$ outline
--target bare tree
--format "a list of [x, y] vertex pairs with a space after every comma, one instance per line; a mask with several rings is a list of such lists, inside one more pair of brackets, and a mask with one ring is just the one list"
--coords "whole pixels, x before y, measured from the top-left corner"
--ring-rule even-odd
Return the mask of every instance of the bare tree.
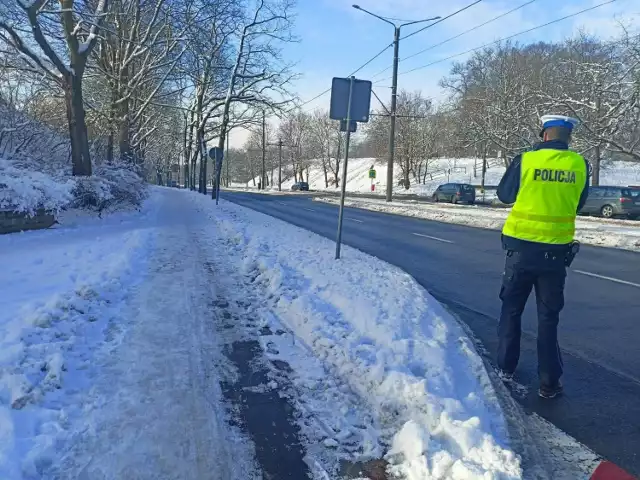
[[20, 53], [24, 70], [42, 74], [64, 91], [65, 102], [70, 139], [73, 170], [73, 175], [91, 175], [92, 169], [89, 141], [87, 131], [83, 92], [83, 78], [89, 57], [98, 42], [98, 34], [108, 8], [108, 0], [99, 0], [95, 2], [78, 2], [74, 0], [61, 0], [55, 3], [48, 0], [16, 0], [6, 20], [0, 20], [0, 39]]
[[[229, 129], [254, 123], [263, 111], [276, 112], [289, 102], [290, 94], [286, 88], [293, 76], [287, 63], [283, 62], [280, 49], [282, 44], [293, 40], [291, 32], [292, 23], [291, 10], [293, 5], [290, 0], [257, 0], [244, 4], [230, 1], [210, 6], [216, 10], [207, 25], [213, 25], [214, 20], [219, 20], [217, 25], [212, 26], [209, 36], [211, 42], [196, 42], [190, 56], [199, 69], [192, 82], [195, 93], [188, 106], [190, 113], [187, 127], [188, 131], [189, 145], [202, 145], [206, 139], [216, 139], [218, 148], [223, 148]], [[190, 148], [191, 166], [194, 170], [198, 155], [202, 156], [198, 148]], [[199, 29], [194, 29], [191, 36], [203, 36]]]

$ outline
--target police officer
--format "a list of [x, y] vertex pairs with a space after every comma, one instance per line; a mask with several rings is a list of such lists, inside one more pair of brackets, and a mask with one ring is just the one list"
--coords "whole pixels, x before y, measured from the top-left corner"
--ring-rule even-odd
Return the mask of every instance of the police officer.
[[535, 289], [538, 316], [537, 350], [538, 354], [539, 395], [544, 398], [554, 398], [562, 393], [561, 377], [563, 372], [563, 364], [558, 342], [557, 330], [560, 313], [564, 305], [564, 290], [567, 265], [574, 254], [575, 217], [588, 198], [589, 166], [582, 156], [568, 149], [572, 131], [579, 121], [569, 117], [557, 115], [546, 115], [541, 118], [543, 126], [541, 136], [543, 141], [529, 151], [515, 157], [500, 182], [497, 193], [501, 202], [514, 205], [502, 230], [502, 241], [506, 254], [505, 270], [500, 295], [502, 306], [498, 329], [499, 340], [498, 353], [498, 365], [504, 378], [512, 378], [518, 363], [520, 352], [521, 317], [531, 290]]

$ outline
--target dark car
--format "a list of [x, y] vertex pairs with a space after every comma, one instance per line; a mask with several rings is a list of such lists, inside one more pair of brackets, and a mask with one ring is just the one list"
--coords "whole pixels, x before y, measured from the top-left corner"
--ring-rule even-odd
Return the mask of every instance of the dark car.
[[309, 191], [309, 184], [306, 182], [297, 182], [292, 185], [291, 190], [294, 191]]
[[599, 215], [606, 218], [610, 218], [618, 216], [623, 216], [633, 218], [640, 216], [640, 199], [635, 190], [627, 187], [611, 186], [593, 186], [589, 188], [589, 195], [586, 203], [580, 211], [581, 214], [594, 215]]
[[466, 203], [471, 204], [475, 203], [475, 190], [474, 185], [458, 183], [449, 183], [438, 186], [432, 197], [433, 201], [438, 202], [443, 201], [456, 204], [459, 203]]

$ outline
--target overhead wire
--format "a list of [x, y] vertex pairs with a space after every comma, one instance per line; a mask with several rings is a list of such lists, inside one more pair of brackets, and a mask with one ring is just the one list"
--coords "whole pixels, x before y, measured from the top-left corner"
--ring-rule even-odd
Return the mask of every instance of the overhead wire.
[[[609, 0], [593, 6], [553, 20], [545, 23], [482, 45], [429, 63], [400, 73], [398, 75], [405, 75], [458, 57], [516, 37], [565, 20], [596, 9], [606, 5], [614, 3], [619, 0]], [[435, 45], [402, 60], [414, 57], [421, 53], [441, 45], [505, 16], [512, 12], [524, 7], [538, 0], [530, 0], [523, 4], [488, 21], [456, 36]], [[393, 44], [392, 42], [348, 76], [354, 75], [371, 63], [391, 47]], [[331, 86], [317, 95], [290, 110], [291, 111], [304, 106], [327, 94], [331, 91]], [[440, 22], [482, 1], [479, 0], [440, 20]], [[406, 38], [434, 25], [435, 23], [427, 26], [403, 38]], [[373, 83], [380, 83], [388, 80], [394, 77], [387, 77]], [[374, 77], [387, 70], [388, 68], [378, 73]]]
[[[422, 28], [400, 39], [400, 40], [407, 38], [450, 18], [466, 10], [479, 3], [484, 0], [476, 0], [470, 4], [446, 16], [441, 19]], [[394, 45], [391, 43], [353, 72], [348, 75], [348, 77], [353, 76], [371, 63], [386, 51]], [[294, 110], [302, 107], [322, 97], [331, 91], [331, 86], [325, 90], [310, 99], [291, 109], [288, 113]]]
[[442, 18], [438, 19], [438, 20], [423, 27], [405, 36], [400, 38], [400, 40], [403, 40], [417, 34], [442, 22], [454, 16], [459, 14], [477, 4], [482, 2], [484, 0], [477, 0], [469, 4], [462, 8]]
[[[516, 37], [565, 20], [596, 9], [615, 2], [619, 0], [609, 0], [596, 5], [553, 20], [545, 23], [499, 39], [470, 49], [429, 63], [403, 72], [400, 72], [399, 75], [403, 75], [411, 73], [443, 62], [499, 43]], [[379, 83], [390, 79], [393, 77], [387, 77], [374, 83]]]
[[[483, 23], [475, 26], [454, 36], [440, 42], [401, 59], [400, 62], [413, 58], [426, 52], [443, 45], [464, 35], [470, 33], [506, 16], [527, 6], [539, 0], [528, 0], [528, 1]], [[393, 67], [389, 66], [373, 75], [374, 78], [387, 71]]]
[[[354, 75], [360, 71], [367, 66], [390, 48], [393, 46], [393, 42], [385, 47], [375, 55], [347, 76], [350, 77]], [[314, 97], [295, 107], [290, 110], [287, 113], [302, 107], [310, 103], [323, 96], [331, 91], [331, 87], [328, 88]]]

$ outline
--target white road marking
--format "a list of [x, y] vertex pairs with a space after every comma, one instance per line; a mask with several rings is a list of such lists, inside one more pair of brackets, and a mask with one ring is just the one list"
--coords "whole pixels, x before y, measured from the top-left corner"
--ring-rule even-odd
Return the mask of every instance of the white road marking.
[[315, 212], [315, 210], [313, 209], [307, 208], [303, 208], [303, 209], [311, 212]]
[[280, 201], [276, 202], [282, 205], [288, 205], [284, 202]]
[[413, 233], [413, 235], [438, 241], [445, 243], [453, 244], [454, 242], [449, 240], [440, 238], [438, 237], [427, 235], [417, 233]]
[[361, 220], [351, 218], [348, 220], [359, 223], [365, 223]]
[[640, 289], [640, 284], [611, 277], [606, 276], [593, 273], [579, 270], [573, 270], [573, 272], [587, 276], [598, 278], [611, 281], [617, 283], [635, 287]]

